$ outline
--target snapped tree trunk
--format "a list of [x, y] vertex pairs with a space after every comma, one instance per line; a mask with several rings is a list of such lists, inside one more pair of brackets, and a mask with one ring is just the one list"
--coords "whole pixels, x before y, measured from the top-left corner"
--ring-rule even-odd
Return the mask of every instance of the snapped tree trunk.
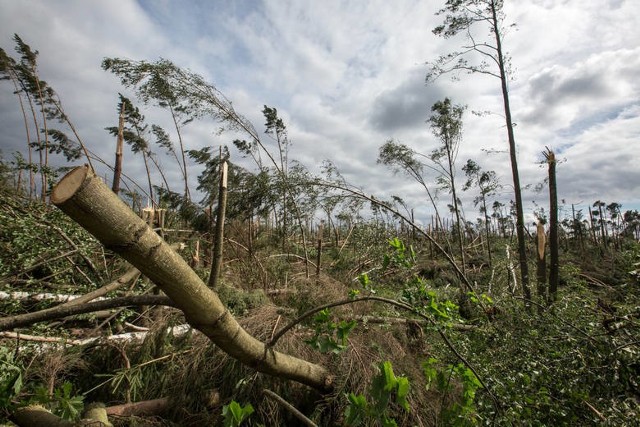
[[228, 166], [226, 161], [223, 161], [220, 168], [219, 191], [218, 205], [214, 241], [212, 264], [208, 283], [211, 288], [215, 290], [218, 286], [219, 278], [221, 270], [223, 254], [224, 230], [224, 226], [227, 198], [227, 176]]
[[548, 296], [547, 293], [546, 266], [546, 239], [544, 227], [542, 221], [539, 221], [537, 225], [537, 233], [536, 237], [537, 243], [537, 283], [538, 297], [541, 305], [538, 306], [540, 312], [543, 306], [547, 301]]
[[52, 202], [93, 235], [107, 248], [123, 257], [161, 288], [184, 314], [189, 324], [203, 333], [225, 352], [247, 366], [268, 374], [297, 381], [322, 391], [329, 391], [332, 387], [332, 377], [324, 367], [270, 349], [245, 331], [222, 303], [216, 293], [207, 287], [199, 277], [175, 251], [102, 182], [88, 166], [75, 168], [61, 179], [52, 192]]
[[557, 185], [556, 178], [556, 159], [553, 151], [547, 149], [547, 153], [545, 153], [549, 167], [548, 173], [549, 177], [550, 211], [550, 229], [549, 236], [550, 258], [549, 290], [548, 303], [550, 304], [556, 301], [559, 276], [558, 219]]
[[114, 172], [112, 186], [112, 191], [116, 194], [118, 194], [120, 190], [120, 182], [122, 171], [123, 150], [124, 138], [124, 119], [125, 105], [126, 104], [122, 103], [121, 110], [119, 116], [119, 121], [115, 159]]

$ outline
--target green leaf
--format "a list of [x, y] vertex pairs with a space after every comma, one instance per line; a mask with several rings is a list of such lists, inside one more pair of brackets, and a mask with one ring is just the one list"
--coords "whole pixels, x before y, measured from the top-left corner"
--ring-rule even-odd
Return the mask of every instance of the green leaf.
[[385, 254], [383, 257], [382, 269], [385, 270], [389, 267], [391, 260], [392, 259], [388, 256], [390, 255]]
[[398, 403], [401, 407], [407, 411], [411, 410], [410, 409], [407, 399], [410, 387], [409, 380], [405, 377], [398, 377], [397, 380], [396, 403]]
[[360, 425], [366, 416], [368, 409], [368, 403], [366, 399], [362, 394], [356, 395], [353, 393], [349, 393], [347, 397], [348, 397], [349, 403], [345, 411], [345, 425], [350, 426], [356, 426]]
[[360, 283], [365, 289], [369, 287], [370, 281], [369, 277], [367, 273], [364, 273], [357, 277]]
[[380, 366], [381, 372], [383, 376], [385, 384], [384, 385], [384, 390], [389, 392], [394, 390], [396, 386], [396, 378], [393, 371], [391, 361], [384, 361]]
[[348, 322], [346, 321], [341, 321], [337, 326], [336, 334], [338, 339], [340, 340], [342, 345], [346, 346], [349, 333], [353, 330], [357, 323], [354, 319]]
[[396, 421], [393, 419], [385, 415], [383, 415], [382, 418], [382, 423], [383, 427], [398, 427]]
[[425, 375], [426, 379], [426, 387], [428, 391], [433, 381], [437, 379], [438, 375], [438, 370], [434, 367], [438, 363], [438, 359], [431, 357], [424, 362], [422, 366], [423, 366], [423, 371]]
[[234, 400], [228, 405], [224, 405], [222, 410], [222, 414], [224, 418], [224, 427], [235, 427], [239, 426], [254, 412], [254, 408], [249, 403], [244, 406], [242, 406]]

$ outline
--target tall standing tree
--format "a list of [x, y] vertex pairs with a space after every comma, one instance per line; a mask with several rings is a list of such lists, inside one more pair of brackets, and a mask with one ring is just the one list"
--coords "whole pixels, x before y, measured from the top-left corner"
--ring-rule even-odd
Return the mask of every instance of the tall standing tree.
[[44, 141], [40, 140], [38, 122], [32, 105], [32, 110], [37, 131], [37, 146], [40, 153], [40, 166], [42, 189], [42, 201], [46, 200], [49, 140], [48, 137], [48, 129], [46, 113], [44, 90], [46, 84], [40, 80], [37, 69], [37, 57], [40, 52], [32, 50], [30, 46], [22, 40], [18, 34], [14, 34], [14, 40], [16, 44], [15, 51], [21, 55], [20, 63], [15, 67], [23, 84], [23, 89], [25, 93], [29, 94], [31, 100], [40, 107], [44, 137]]
[[461, 217], [459, 200], [457, 196], [455, 177], [455, 164], [462, 136], [462, 118], [465, 107], [460, 105], [453, 105], [448, 97], [441, 101], [437, 101], [430, 110], [434, 113], [429, 119], [430, 126], [433, 133], [440, 141], [442, 145], [431, 152], [431, 158], [438, 167], [440, 174], [438, 180], [442, 187], [450, 192], [452, 196], [452, 205], [456, 220], [458, 247], [460, 254], [463, 274], [465, 271], [464, 235], [463, 230], [464, 224]]
[[484, 217], [484, 224], [487, 246], [487, 250], [490, 268], [492, 265], [491, 236], [491, 222], [487, 206], [487, 197], [494, 195], [497, 190], [500, 186], [496, 173], [493, 171], [483, 171], [479, 165], [470, 158], [462, 168], [467, 177], [467, 181], [463, 187], [463, 192], [474, 186], [477, 186], [480, 194], [474, 198], [474, 206], [481, 204], [480, 210]]
[[29, 121], [23, 100], [23, 86], [16, 71], [16, 61], [7, 54], [4, 50], [0, 48], [0, 80], [10, 80], [14, 87], [14, 93], [18, 99], [23, 119], [25, 129], [28, 154], [28, 163], [21, 162], [29, 171], [29, 190], [28, 192], [30, 200], [35, 192], [35, 187], [34, 170], [32, 160], [31, 136], [30, 132]]
[[601, 238], [605, 249], [609, 248], [608, 247], [608, 234], [606, 226], [605, 210], [602, 208], [606, 207], [606, 202], [598, 200], [593, 204], [593, 207], [598, 209], [591, 211], [593, 215], [598, 217], [598, 222], [601, 234]]
[[288, 164], [289, 140], [286, 127], [282, 119], [278, 116], [277, 109], [273, 107], [269, 107], [265, 105], [262, 111], [265, 118], [265, 134], [269, 135], [277, 144], [280, 170], [279, 179], [281, 187], [282, 207], [282, 251], [287, 252], [286, 244], [288, 231], [287, 200]]
[[[480, 73], [499, 79], [501, 87], [508, 140], [516, 209], [516, 226], [520, 269], [523, 293], [526, 300], [530, 300], [529, 273], [527, 261], [524, 216], [513, 121], [511, 115], [508, 84], [509, 78], [509, 58], [504, 52], [502, 43], [505, 32], [503, 6], [505, 0], [447, 0], [444, 7], [436, 15], [444, 15], [444, 22], [433, 30], [434, 34], [441, 37], [448, 38], [461, 34], [465, 37], [465, 42], [462, 46], [462, 50], [451, 52], [441, 56], [434, 62], [429, 64], [431, 68], [426, 77], [427, 82], [431, 82], [444, 74], [466, 72], [470, 74]], [[482, 41], [475, 36], [474, 31], [479, 27], [488, 32], [488, 36]], [[474, 58], [480, 58], [479, 63], [469, 62]]]
[[[0, 49], [0, 80], [11, 80], [19, 100], [27, 137], [29, 163], [24, 165], [30, 169], [30, 179], [29, 192], [30, 198], [35, 192], [34, 172], [39, 168], [32, 163], [32, 149], [34, 148], [39, 152], [40, 158], [39, 170], [41, 175], [42, 195], [43, 201], [46, 197], [47, 183], [50, 172], [49, 163], [49, 154], [63, 154], [68, 161], [78, 159], [83, 151], [90, 166], [92, 165], [88, 150], [84, 145], [73, 124], [64, 111], [59, 97], [52, 87], [39, 77], [37, 61], [38, 51], [33, 49], [15, 33], [14, 40], [16, 44], [15, 50], [20, 56], [19, 62], [9, 56], [4, 50]], [[52, 128], [48, 122], [53, 120], [65, 123], [75, 136], [75, 141], [61, 130]], [[35, 130], [36, 141], [32, 140], [26, 106], [23, 102], [23, 97], [30, 109]]]

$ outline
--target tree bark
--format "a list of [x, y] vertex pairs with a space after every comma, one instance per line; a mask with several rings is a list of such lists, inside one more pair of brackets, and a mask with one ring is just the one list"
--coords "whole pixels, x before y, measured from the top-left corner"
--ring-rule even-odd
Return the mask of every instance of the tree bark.
[[[546, 237], [543, 223], [540, 220], [537, 225], [537, 233], [536, 237], [537, 245], [537, 286], [539, 302], [540, 304], [544, 304], [548, 299], [547, 291], [546, 268]], [[540, 314], [543, 309], [543, 305], [538, 306]]]
[[556, 301], [559, 275], [558, 220], [557, 186], [556, 177], [556, 161], [554, 152], [550, 150], [546, 154], [547, 160], [549, 167], [549, 183], [550, 205], [550, 227], [549, 236], [550, 258], [549, 290], [548, 303], [550, 304]]
[[272, 350], [246, 332], [221, 302], [217, 294], [206, 286], [186, 262], [96, 176], [88, 167], [77, 167], [63, 177], [52, 192], [52, 202], [104, 244], [109, 249], [117, 253], [137, 268], [165, 292], [178, 308], [182, 310], [188, 322], [203, 333], [225, 352], [247, 366], [268, 374], [297, 381], [322, 391], [330, 391], [334, 379], [324, 367]]
[[15, 328], [29, 326], [36, 323], [75, 315], [128, 306], [151, 305], [165, 305], [174, 306], [173, 301], [166, 297], [157, 295], [138, 295], [136, 296], [131, 296], [115, 298], [88, 303], [72, 305], [60, 305], [35, 312], [0, 318], [0, 331], [3, 331]]
[[211, 271], [208, 283], [210, 288], [215, 290], [218, 286], [222, 263], [223, 255], [224, 231], [224, 225], [227, 200], [227, 176], [228, 166], [226, 161], [223, 161], [220, 167], [219, 192], [214, 244]]
[[122, 170], [123, 151], [124, 137], [124, 115], [125, 105], [123, 101], [119, 115], [119, 120], [117, 140], [115, 159], [114, 172], [112, 186], [112, 191], [116, 194], [118, 194], [120, 190], [120, 182]]
[[83, 413], [83, 419], [74, 422], [63, 419], [55, 415], [40, 405], [30, 405], [19, 409], [13, 414], [12, 419], [19, 427], [85, 427], [111, 427], [113, 426], [108, 420], [104, 406], [92, 405]]
[[514, 192], [516, 208], [516, 226], [520, 269], [523, 292], [526, 301], [531, 299], [531, 292], [529, 286], [529, 272], [527, 260], [526, 250], [525, 229], [523, 207], [517, 160], [517, 152], [510, 108], [510, 104], [504, 60], [502, 49], [500, 28], [498, 26], [499, 20], [498, 20], [495, 1], [491, 0], [490, 6], [491, 6], [493, 30], [495, 35], [498, 60], [505, 115], [508, 137], [510, 158], [514, 188]]

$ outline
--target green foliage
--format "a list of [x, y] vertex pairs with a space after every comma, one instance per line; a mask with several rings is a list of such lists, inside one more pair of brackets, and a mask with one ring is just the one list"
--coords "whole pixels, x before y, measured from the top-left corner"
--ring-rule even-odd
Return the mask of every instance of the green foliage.
[[[416, 264], [417, 256], [415, 250], [411, 247], [407, 247], [399, 238], [395, 237], [388, 241], [391, 252], [384, 255], [383, 262], [383, 270], [387, 270], [393, 267], [396, 269], [395, 274], [400, 278], [404, 277], [401, 300], [414, 307], [419, 311], [426, 314], [430, 314], [436, 321], [446, 325], [458, 317], [458, 305], [447, 299], [441, 301], [437, 291], [431, 288], [429, 282], [418, 275], [414, 270]], [[367, 289], [371, 289], [370, 279], [360, 276], [360, 283]]]
[[477, 413], [475, 403], [476, 391], [481, 388], [481, 384], [473, 372], [463, 364], [449, 365], [443, 368], [440, 367], [440, 363], [438, 359], [432, 357], [423, 363], [423, 371], [427, 381], [426, 386], [428, 390], [433, 387], [445, 397], [453, 391], [453, 386], [454, 382], [458, 382], [462, 384], [462, 395], [449, 407], [441, 409], [441, 415], [443, 425], [460, 426], [476, 425], [478, 421], [476, 415]]
[[338, 354], [348, 347], [348, 339], [349, 333], [353, 330], [357, 323], [355, 320], [334, 322], [331, 317], [329, 309], [325, 308], [316, 314], [313, 320], [315, 332], [314, 336], [310, 339], [305, 341], [313, 348], [323, 353], [329, 353]]
[[392, 254], [385, 254], [383, 260], [383, 269], [387, 269], [391, 266], [408, 268], [415, 265], [416, 258], [416, 254], [412, 246], [407, 248], [404, 243], [399, 238], [395, 237], [388, 241], [389, 245], [392, 250]]
[[229, 310], [236, 315], [243, 315], [249, 310], [263, 305], [268, 300], [261, 288], [250, 291], [243, 290], [223, 283], [218, 289], [218, 293], [222, 301]]
[[13, 352], [8, 347], [0, 347], [0, 408], [6, 408], [10, 406], [13, 399], [17, 397], [23, 386], [22, 366], [14, 358]]
[[47, 389], [43, 387], [36, 388], [36, 392], [32, 403], [38, 403], [44, 405], [53, 413], [66, 420], [77, 420], [84, 406], [84, 396], [72, 394], [73, 385], [69, 382], [64, 382], [62, 386], [55, 389], [53, 395], [49, 396]]
[[243, 406], [242, 406], [234, 400], [230, 404], [224, 405], [222, 410], [222, 414], [224, 418], [224, 427], [237, 427], [241, 425], [254, 411], [253, 406], [249, 403]]
[[[82, 269], [85, 276], [96, 282], [101, 278], [86, 264], [86, 259], [91, 259], [97, 247], [96, 240], [57, 209], [35, 202], [24, 202], [17, 198], [0, 193], [0, 276], [8, 275], [13, 277], [6, 283], [16, 283], [22, 290], [35, 291], [46, 286], [50, 289], [55, 283], [60, 291], [72, 286], [75, 292], [81, 292], [83, 286], [87, 287], [92, 285], [83, 279], [78, 280], [78, 268]], [[69, 257], [59, 257], [67, 252]], [[47, 285], [39, 285], [43, 281]]]
[[409, 380], [403, 376], [396, 376], [393, 371], [391, 362], [385, 361], [379, 365], [379, 373], [373, 380], [369, 390], [370, 402], [364, 395], [351, 393], [347, 394], [347, 398], [349, 403], [345, 411], [345, 425], [350, 426], [369, 425], [381, 425], [385, 427], [397, 427], [397, 423], [389, 414], [392, 402], [404, 410], [409, 412], [410, 408], [407, 399], [410, 388]]

